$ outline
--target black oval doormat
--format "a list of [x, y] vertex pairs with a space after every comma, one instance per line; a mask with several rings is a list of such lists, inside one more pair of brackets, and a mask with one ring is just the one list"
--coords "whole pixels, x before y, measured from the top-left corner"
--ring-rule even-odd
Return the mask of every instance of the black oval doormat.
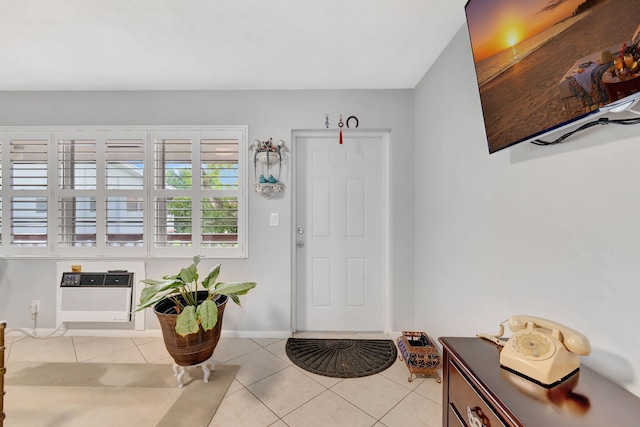
[[289, 338], [286, 345], [286, 353], [294, 364], [307, 371], [320, 375], [339, 378], [352, 378], [368, 376], [378, 373], [388, 368], [396, 361], [397, 351], [395, 344], [392, 340], [326, 339]]

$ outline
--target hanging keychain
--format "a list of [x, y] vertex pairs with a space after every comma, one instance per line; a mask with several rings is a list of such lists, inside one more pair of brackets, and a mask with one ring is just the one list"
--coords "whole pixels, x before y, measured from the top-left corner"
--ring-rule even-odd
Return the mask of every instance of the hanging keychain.
[[338, 125], [340, 129], [339, 136], [339, 144], [343, 144], [343, 141], [342, 128], [344, 125], [342, 119], [342, 115], [340, 115], [340, 117]]

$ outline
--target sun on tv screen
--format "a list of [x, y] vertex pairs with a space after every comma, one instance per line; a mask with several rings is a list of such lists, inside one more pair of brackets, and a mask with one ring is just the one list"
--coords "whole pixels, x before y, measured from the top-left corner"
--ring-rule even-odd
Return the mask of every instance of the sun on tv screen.
[[534, 140], [567, 127], [586, 117], [600, 113], [640, 95], [640, 49], [638, 45], [640, 25], [640, 0], [468, 0], [465, 10], [483, 113], [489, 150], [492, 153], [520, 142]]

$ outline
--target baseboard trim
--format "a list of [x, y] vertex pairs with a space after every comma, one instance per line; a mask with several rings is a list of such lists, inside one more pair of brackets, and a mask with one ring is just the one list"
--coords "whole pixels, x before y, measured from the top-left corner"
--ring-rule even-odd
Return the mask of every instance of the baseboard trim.
[[[149, 329], [140, 331], [134, 330], [85, 329], [68, 329], [63, 332], [62, 330], [55, 333], [56, 329], [46, 329], [42, 328], [37, 330], [35, 338], [48, 338], [60, 336], [82, 336], [105, 337], [128, 337], [132, 338], [145, 337], [162, 337], [161, 329]], [[292, 337], [292, 331], [243, 331], [223, 330], [221, 334], [221, 338], [240, 338], [273, 339], [280, 339]], [[32, 334], [31, 330], [26, 329], [18, 329], [8, 330], [6, 334], [8, 341], [28, 335]]]
[[221, 334], [221, 338], [245, 338], [268, 339], [282, 339], [292, 337], [292, 331], [227, 331], [223, 330]]

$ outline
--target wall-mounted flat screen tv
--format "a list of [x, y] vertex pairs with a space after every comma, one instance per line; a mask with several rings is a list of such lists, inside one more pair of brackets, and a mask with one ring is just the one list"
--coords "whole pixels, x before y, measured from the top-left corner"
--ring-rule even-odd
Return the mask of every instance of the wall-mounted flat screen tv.
[[637, 46], [640, 27], [640, 0], [468, 0], [465, 9], [490, 154], [522, 141], [530, 141], [554, 134], [591, 116], [602, 115], [640, 96], [640, 50]]

